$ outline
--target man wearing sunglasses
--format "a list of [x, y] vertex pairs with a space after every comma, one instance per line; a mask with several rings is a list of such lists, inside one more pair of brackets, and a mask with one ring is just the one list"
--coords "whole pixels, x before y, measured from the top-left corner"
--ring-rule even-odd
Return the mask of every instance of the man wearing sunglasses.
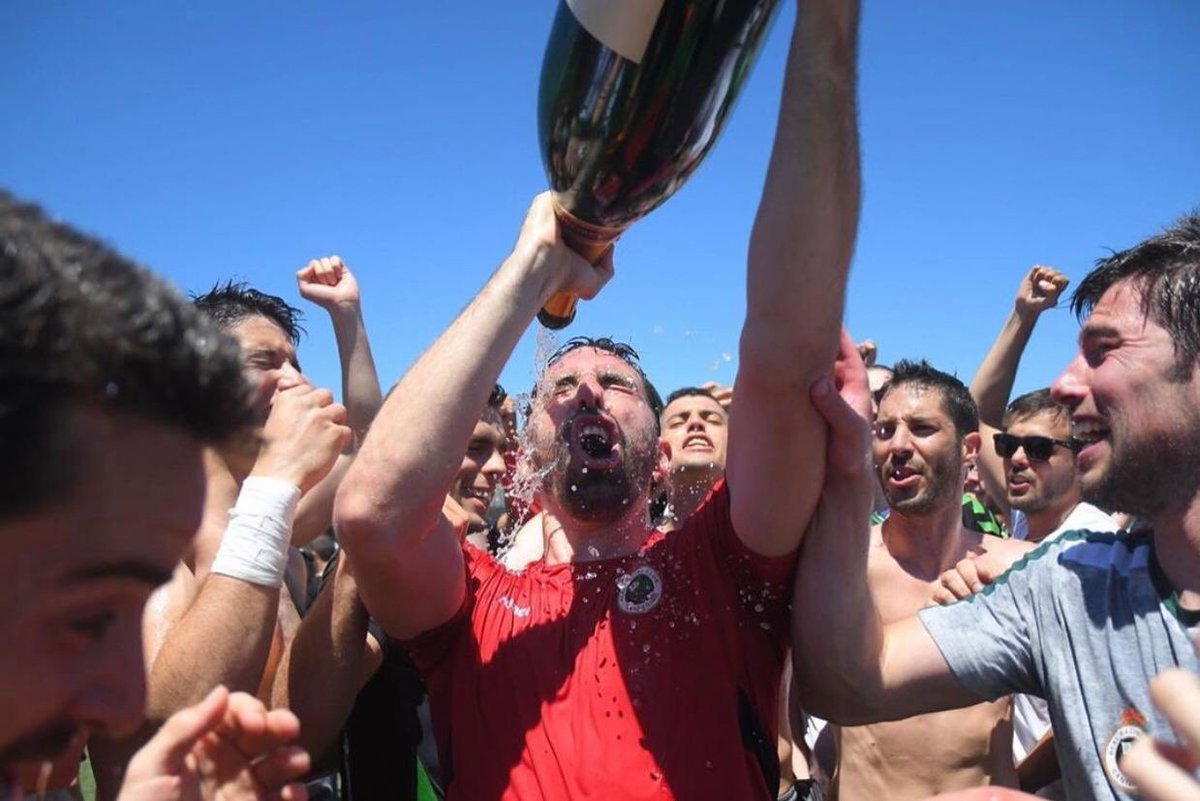
[[1191, 637], [1200, 622], [1200, 448], [1200, 242], [1200, 215], [1194, 214], [1140, 244], [1102, 260], [1074, 294], [1073, 307], [1082, 322], [1078, 353], [1052, 387], [1053, 396], [1070, 408], [1073, 436], [1086, 441], [1076, 457], [1083, 494], [1098, 504], [1142, 515], [1150, 525], [1122, 536], [1081, 530], [1040, 546], [968, 601], [924, 609], [916, 617], [882, 624], [866, 568], [872, 543], [866, 517], [872, 478], [865, 459], [868, 407], [865, 376], [846, 365], [840, 395], [827, 388], [812, 397], [832, 428], [821, 504], [806, 535], [793, 603], [799, 610], [837, 593], [839, 615], [794, 615], [793, 646], [808, 658], [794, 662], [799, 699], [815, 713], [843, 723], [862, 723], [966, 706], [1014, 692], [1034, 693], [1048, 700], [1067, 797], [1128, 801], [1139, 792], [1123, 758], [1139, 736], [1155, 736], [1176, 759], [1184, 743], [1150, 696], [1152, 678], [1174, 666], [1200, 672]]
[[1081, 443], [1071, 438], [1070, 412], [1052, 397], [1048, 388], [1024, 394], [1005, 407], [1022, 355], [1040, 315], [1056, 306], [1058, 298], [1069, 282], [1064, 275], [1051, 268], [1035, 264], [1022, 279], [1011, 312], [972, 381], [971, 392], [979, 407], [981, 444], [977, 467], [985, 486], [1008, 515], [1011, 536], [1037, 543], [1070, 530], [1116, 531], [1116, 523], [1100, 509], [1082, 501], [1075, 461]]

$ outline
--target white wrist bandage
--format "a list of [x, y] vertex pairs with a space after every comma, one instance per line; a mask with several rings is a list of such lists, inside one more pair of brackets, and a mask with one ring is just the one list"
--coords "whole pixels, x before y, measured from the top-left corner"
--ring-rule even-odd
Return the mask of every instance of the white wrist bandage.
[[235, 507], [230, 510], [228, 526], [211, 568], [212, 572], [266, 587], [280, 587], [284, 574], [295, 515], [301, 494], [299, 488], [289, 482], [268, 477], [252, 476], [245, 479]]

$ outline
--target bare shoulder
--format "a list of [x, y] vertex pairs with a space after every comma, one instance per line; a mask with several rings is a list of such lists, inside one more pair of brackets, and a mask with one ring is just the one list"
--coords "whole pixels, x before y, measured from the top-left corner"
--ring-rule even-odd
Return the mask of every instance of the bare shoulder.
[[985, 565], [993, 575], [998, 575], [1008, 569], [1016, 562], [1035, 548], [1035, 545], [1023, 540], [1007, 539], [989, 535], [983, 535], [980, 544], [980, 555], [976, 558]]

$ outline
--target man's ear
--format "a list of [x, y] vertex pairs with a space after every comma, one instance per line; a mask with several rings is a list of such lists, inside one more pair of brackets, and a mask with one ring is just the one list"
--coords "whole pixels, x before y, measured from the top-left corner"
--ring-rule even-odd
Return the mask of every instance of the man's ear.
[[672, 452], [670, 444], [664, 439], [660, 437], [657, 443], [658, 444], [654, 470], [652, 476], [654, 485], [665, 487], [669, 481], [670, 471], [670, 464]]
[[979, 432], [970, 432], [963, 437], [962, 448], [962, 455], [964, 462], [974, 458], [978, 455], [982, 440]]

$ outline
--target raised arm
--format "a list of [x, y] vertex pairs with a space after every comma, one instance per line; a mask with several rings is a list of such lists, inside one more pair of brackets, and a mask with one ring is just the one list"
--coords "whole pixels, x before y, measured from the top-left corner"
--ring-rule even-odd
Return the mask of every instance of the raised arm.
[[293, 639], [288, 645], [275, 677], [272, 707], [291, 709], [301, 721], [300, 745], [319, 761], [334, 743], [353, 709], [356, 696], [382, 663], [382, 647], [368, 631], [369, 616], [358, 595], [356, 581], [347, 568], [347, 562], [338, 555], [334, 574], [303, 619]]
[[[829, 426], [825, 476], [819, 503], [807, 532], [795, 585], [792, 617], [793, 653], [804, 655], [794, 660], [796, 702], [808, 712], [844, 726], [908, 717], [922, 712], [965, 706], [980, 701], [957, 682], [930, 635], [916, 617], [883, 626], [866, 580], [871, 535], [869, 521], [874, 478], [871, 462], [869, 419], [870, 398], [865, 369], [851, 339], [844, 333], [833, 379], [821, 378], [813, 386], [812, 401]], [[836, 599], [836, 609], [830, 612], [830, 599]]]
[[412, 637], [452, 618], [464, 600], [465, 582], [461, 549], [452, 514], [444, 510], [446, 496], [476, 422], [503, 366], [521, 336], [545, 301], [555, 292], [569, 292], [585, 299], [593, 297], [612, 274], [610, 261], [595, 269], [562, 243], [548, 193], [534, 200], [513, 251], [459, 316], [410, 369], [384, 403], [338, 493], [335, 514], [336, 526], [367, 606], [388, 633], [399, 638]]
[[[355, 452], [365, 437], [367, 430], [382, 404], [382, 392], [365, 327], [361, 306], [361, 291], [354, 275], [338, 255], [311, 260], [296, 276], [301, 296], [326, 310], [330, 317], [338, 350], [342, 379], [342, 397], [347, 413], [347, 422], [353, 433], [350, 450]], [[324, 480], [303, 498], [297, 512], [292, 544], [303, 545], [325, 532], [331, 523], [334, 496], [351, 460], [350, 455], [343, 455]]]
[[1020, 361], [1040, 314], [1056, 306], [1058, 298], [1069, 282], [1065, 276], [1050, 267], [1034, 265], [1022, 279], [1015, 298], [1013, 308], [979, 367], [970, 385], [970, 391], [979, 409], [981, 444], [977, 460], [980, 476], [992, 498], [1003, 506], [1006, 494], [1003, 464], [994, 447], [993, 435], [1001, 429], [1003, 415], [1009, 399]]
[[166, 636], [149, 670], [148, 705], [150, 719], [160, 721], [180, 708], [198, 701], [216, 684], [252, 693], [258, 691], [275, 631], [280, 590], [295, 507], [299, 498], [322, 479], [350, 436], [343, 407], [333, 403], [330, 392], [302, 384], [278, 393], [263, 432], [264, 445], [237, 499], [210, 571], [202, 580], [194, 601]]
[[817, 500], [823, 468], [821, 461], [797, 456], [824, 450], [825, 425], [808, 400], [813, 380], [829, 372], [837, 351], [846, 282], [859, 213], [859, 165], [855, 91], [855, 73], [858, 3], [853, 0], [808, 0], [798, 3], [774, 145], [749, 248], [747, 288], [747, 314], [740, 340], [739, 366], [734, 393], [740, 411], [730, 419], [728, 473], [734, 528], [748, 547], [766, 556], [794, 552]]

